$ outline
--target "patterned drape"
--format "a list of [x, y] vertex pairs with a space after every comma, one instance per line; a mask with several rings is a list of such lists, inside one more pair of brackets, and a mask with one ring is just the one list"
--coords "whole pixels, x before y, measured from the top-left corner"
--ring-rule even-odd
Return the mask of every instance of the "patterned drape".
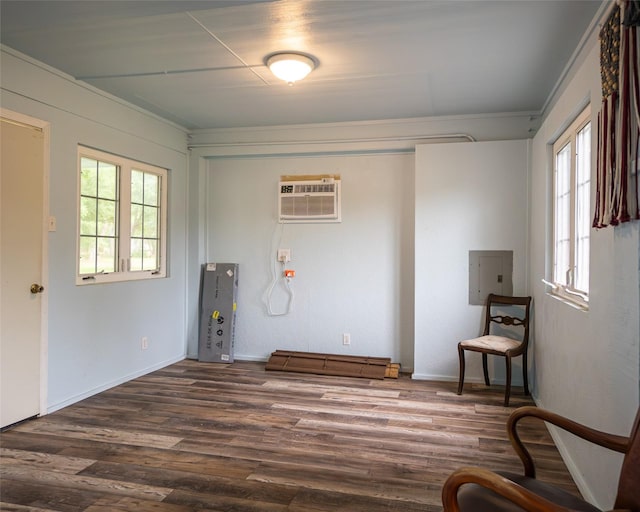
[[596, 199], [593, 226], [599, 228], [618, 224], [640, 218], [639, 201], [639, 183], [638, 177], [640, 146], [640, 86], [639, 79], [640, 37], [640, 0], [623, 0], [616, 5], [600, 32], [602, 92], [603, 99], [598, 118], [598, 140], [596, 186]]

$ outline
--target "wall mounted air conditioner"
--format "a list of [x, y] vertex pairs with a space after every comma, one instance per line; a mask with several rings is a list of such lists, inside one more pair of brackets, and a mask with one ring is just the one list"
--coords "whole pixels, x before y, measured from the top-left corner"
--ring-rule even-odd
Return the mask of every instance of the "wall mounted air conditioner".
[[279, 223], [307, 223], [330, 222], [341, 222], [340, 188], [341, 184], [340, 177], [331, 175], [297, 176], [281, 176], [279, 186]]

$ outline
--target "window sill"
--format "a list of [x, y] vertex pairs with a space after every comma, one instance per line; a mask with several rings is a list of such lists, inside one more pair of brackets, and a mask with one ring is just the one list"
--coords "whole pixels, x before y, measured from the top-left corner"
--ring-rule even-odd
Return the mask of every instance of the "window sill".
[[578, 299], [574, 299], [566, 295], [561, 295], [552, 291], [547, 291], [547, 295], [579, 311], [587, 312], [589, 309], [589, 303]]
[[87, 275], [89, 276], [76, 277], [76, 286], [82, 286], [113, 283], [118, 283], [134, 281], [143, 281], [167, 278], [165, 271], [156, 272], [144, 271], [146, 272], [135, 273], [137, 272], [123, 273], [97, 274], [95, 276]]

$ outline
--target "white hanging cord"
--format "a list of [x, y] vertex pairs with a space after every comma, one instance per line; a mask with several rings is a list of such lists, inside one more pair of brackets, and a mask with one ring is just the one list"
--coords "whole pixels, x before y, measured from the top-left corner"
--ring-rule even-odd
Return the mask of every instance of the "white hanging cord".
[[[291, 278], [284, 276], [284, 272], [285, 262], [275, 262], [281, 264], [281, 271], [278, 276], [277, 269], [274, 273], [274, 277], [266, 293], [266, 305], [269, 316], [283, 316], [293, 312], [294, 298], [295, 298], [293, 289], [291, 286]], [[281, 278], [284, 282], [289, 296], [287, 308], [284, 312], [274, 312], [271, 304], [273, 291], [276, 285]]]
[[[277, 223], [268, 253], [269, 263], [274, 262], [271, 266], [272, 276], [272, 280], [268, 288], [265, 293], [264, 299], [269, 316], [283, 316], [289, 314], [293, 311], [294, 301], [294, 292], [291, 286], [291, 278], [284, 275], [285, 265], [286, 262], [282, 261], [273, 260], [273, 255], [276, 254], [276, 249], [274, 246], [274, 240], [276, 237], [278, 227]], [[273, 292], [280, 279], [284, 281], [288, 294], [288, 300], [287, 309], [283, 312], [274, 312], [272, 305], [272, 298]], [[277, 246], [280, 247], [284, 229], [284, 224], [280, 222], [280, 236], [278, 237]], [[278, 270], [278, 263], [280, 263], [281, 268]]]

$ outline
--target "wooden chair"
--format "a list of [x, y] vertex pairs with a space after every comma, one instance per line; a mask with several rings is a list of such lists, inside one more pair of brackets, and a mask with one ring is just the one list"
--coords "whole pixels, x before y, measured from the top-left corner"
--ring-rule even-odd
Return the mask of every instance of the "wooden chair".
[[[522, 363], [524, 390], [525, 395], [529, 395], [527, 368], [527, 357], [529, 333], [529, 322], [531, 297], [514, 297], [489, 294], [486, 305], [485, 322], [483, 335], [477, 338], [461, 341], [458, 345], [460, 368], [460, 374], [457, 395], [462, 394], [465, 371], [465, 351], [481, 352], [485, 385], [490, 386], [487, 363], [487, 355], [491, 354], [504, 357], [506, 364], [506, 374], [504, 406], [508, 406], [511, 388], [511, 358], [522, 355], [523, 359]], [[493, 334], [491, 329], [497, 325], [522, 327], [523, 333], [521, 341], [507, 337]], [[496, 313], [495, 310], [505, 306], [523, 306], [523, 318]]]
[[558, 512], [578, 511], [589, 512], [600, 512], [600, 509], [565, 491], [535, 479], [536, 472], [533, 460], [517, 433], [516, 426], [519, 420], [528, 416], [540, 419], [555, 425], [585, 440], [624, 454], [614, 507], [616, 511], [640, 512], [640, 408], [639, 408], [629, 437], [614, 435], [595, 430], [551, 412], [531, 406], [517, 408], [508, 419], [507, 428], [510, 440], [524, 467], [524, 476], [507, 472], [493, 472], [485, 469], [469, 467], [459, 469], [450, 475], [444, 485], [442, 492], [443, 512], [496, 512], [517, 511]]

